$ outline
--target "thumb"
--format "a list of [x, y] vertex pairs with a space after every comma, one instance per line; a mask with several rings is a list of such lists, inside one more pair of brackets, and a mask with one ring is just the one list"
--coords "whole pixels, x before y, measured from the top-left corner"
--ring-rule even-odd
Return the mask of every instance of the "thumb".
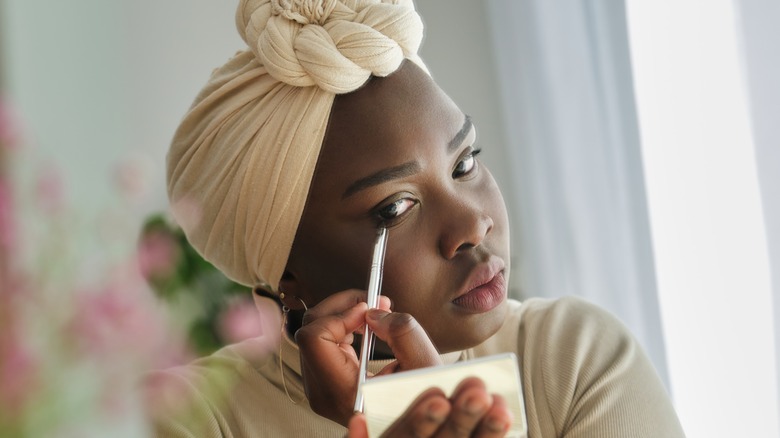
[[411, 315], [404, 313], [390, 312], [380, 309], [372, 309], [367, 312], [366, 317], [367, 322], [378, 338], [384, 341], [391, 349], [398, 363], [398, 371], [441, 365], [441, 361], [438, 352], [421, 325]]
[[360, 413], [357, 413], [350, 418], [348, 425], [348, 431], [347, 438], [368, 438], [368, 433], [366, 420], [364, 415]]

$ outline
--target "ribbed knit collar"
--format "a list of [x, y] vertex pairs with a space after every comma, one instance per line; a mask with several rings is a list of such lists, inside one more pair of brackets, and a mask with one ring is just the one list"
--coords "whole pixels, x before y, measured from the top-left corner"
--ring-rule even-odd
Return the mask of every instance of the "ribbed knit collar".
[[[301, 368], [299, 348], [295, 342], [284, 332], [281, 341], [282, 359], [285, 365], [295, 372], [296, 376], [301, 376]], [[444, 364], [450, 364], [466, 358], [468, 350], [452, 352], [440, 355], [441, 359]], [[368, 370], [371, 373], [377, 373], [384, 367], [393, 361], [393, 359], [384, 359], [382, 360], [375, 360], [369, 361]]]

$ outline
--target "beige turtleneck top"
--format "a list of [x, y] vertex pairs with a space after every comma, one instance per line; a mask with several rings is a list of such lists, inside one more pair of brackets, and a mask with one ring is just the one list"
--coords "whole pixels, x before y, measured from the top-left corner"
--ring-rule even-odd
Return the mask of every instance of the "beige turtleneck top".
[[[665, 389], [648, 359], [636, 341], [616, 318], [598, 307], [576, 298], [553, 299], [531, 299], [521, 303], [510, 300], [509, 318], [498, 332], [478, 347], [444, 356], [445, 363], [506, 352], [514, 352], [519, 359], [529, 438], [684, 437], [683, 431]], [[300, 372], [298, 348], [288, 339], [283, 339], [281, 348], [286, 386], [292, 399], [301, 401], [294, 405], [285, 393], [278, 352], [262, 352], [258, 341], [250, 340], [226, 347], [212, 355], [185, 366], [154, 372], [145, 381], [160, 396], [153, 408], [155, 436], [166, 437], [344, 437], [346, 428], [314, 413], [305, 400]], [[377, 361], [370, 364], [375, 372], [387, 362]]]

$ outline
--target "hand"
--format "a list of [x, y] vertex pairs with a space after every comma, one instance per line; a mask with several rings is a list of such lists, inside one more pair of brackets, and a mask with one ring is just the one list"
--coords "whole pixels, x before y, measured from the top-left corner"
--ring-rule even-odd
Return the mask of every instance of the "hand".
[[302, 328], [296, 332], [295, 338], [300, 349], [302, 373], [306, 395], [314, 412], [346, 426], [353, 414], [359, 368], [358, 358], [352, 346], [355, 333], [360, 333], [367, 322], [377, 336], [388, 344], [397, 360], [381, 371], [382, 374], [441, 364], [438, 353], [421, 326], [408, 314], [389, 312], [390, 302], [387, 297], [380, 297], [379, 309], [367, 312], [366, 291], [350, 290], [332, 295], [307, 311], [304, 316]]
[[[304, 317], [303, 326], [296, 334], [296, 341], [300, 348], [302, 373], [307, 397], [314, 412], [350, 428], [350, 436], [360, 437], [368, 435], [363, 415], [353, 415], [359, 365], [357, 356], [352, 346], [355, 333], [361, 333], [366, 322], [378, 337], [387, 343], [397, 359], [377, 374], [384, 374], [442, 364], [438, 353], [422, 327], [409, 314], [389, 312], [390, 300], [382, 296], [378, 309], [367, 310], [365, 291], [351, 290], [335, 294], [309, 310]], [[384, 436], [457, 437], [461, 436], [490, 437], [503, 436], [511, 425], [512, 417], [502, 397], [489, 395], [480, 379], [468, 377], [460, 383], [449, 400], [438, 387], [425, 390], [398, 420], [385, 432]]]
[[[462, 380], [449, 400], [439, 388], [431, 388], [423, 392], [395, 422], [381, 436], [386, 438], [416, 436], [414, 437], [475, 437], [484, 438], [503, 437], [511, 426], [512, 416], [503, 399], [497, 395], [489, 396], [482, 380], [473, 377]], [[355, 414], [349, 422], [349, 438], [368, 438], [366, 419], [363, 414]]]

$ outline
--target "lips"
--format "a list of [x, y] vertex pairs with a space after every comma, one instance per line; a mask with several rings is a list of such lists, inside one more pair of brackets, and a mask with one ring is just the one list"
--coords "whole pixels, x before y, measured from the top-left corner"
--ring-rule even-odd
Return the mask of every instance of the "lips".
[[506, 297], [506, 283], [504, 275], [504, 267], [503, 263], [500, 259], [494, 258], [484, 265], [481, 265], [471, 273], [466, 282], [466, 286], [452, 302], [461, 309], [471, 313], [483, 313], [493, 309], [503, 302]]

